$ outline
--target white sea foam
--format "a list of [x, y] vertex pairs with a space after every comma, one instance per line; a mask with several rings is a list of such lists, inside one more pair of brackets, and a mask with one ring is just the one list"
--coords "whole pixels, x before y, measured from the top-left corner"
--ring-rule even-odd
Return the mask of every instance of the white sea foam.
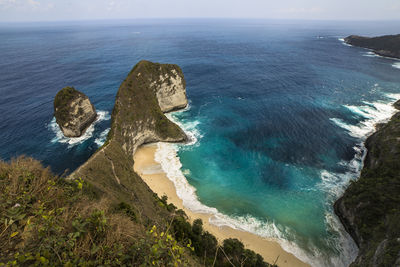
[[60, 143], [65, 143], [69, 145], [69, 147], [73, 147], [74, 146], [82, 143], [92, 137], [94, 132], [95, 126], [98, 123], [102, 121], [108, 120], [111, 118], [108, 112], [106, 111], [97, 111], [98, 116], [97, 117], [94, 123], [93, 123], [88, 127], [83, 135], [79, 137], [65, 137], [58, 125], [55, 118], [52, 119], [48, 126], [48, 127], [55, 135], [55, 137], [50, 141], [53, 143], [59, 142]]
[[204, 136], [200, 133], [197, 126], [201, 123], [197, 120], [193, 121], [184, 123], [180, 121], [177, 117], [180, 113], [184, 112], [190, 109], [190, 104], [188, 104], [186, 108], [182, 110], [176, 112], [172, 112], [165, 114], [168, 119], [169, 119], [181, 127], [185, 132], [189, 139], [188, 144], [187, 142], [186, 147], [194, 145], [196, 146], [200, 145], [198, 141]]
[[359, 106], [347, 105], [343, 105], [348, 109], [355, 114], [363, 117], [364, 119], [356, 125], [348, 124], [342, 120], [338, 118], [331, 118], [330, 120], [338, 126], [348, 131], [349, 135], [364, 141], [375, 129], [375, 126], [379, 123], [383, 123], [388, 121], [394, 114], [397, 110], [394, 108], [393, 104], [395, 100], [400, 98], [400, 95], [396, 94], [387, 94], [386, 97], [391, 100], [388, 102], [378, 101], [373, 103], [365, 101], [363, 103], [366, 105]]
[[[386, 94], [387, 102], [379, 101], [373, 103], [367, 102], [360, 106], [345, 105], [345, 107], [355, 114], [364, 118], [359, 124], [355, 125], [347, 124], [343, 120], [336, 118], [332, 118], [331, 121], [340, 127], [348, 131], [348, 134], [359, 139], [360, 143], [353, 147], [355, 153], [353, 159], [347, 162], [345, 161], [339, 162], [340, 166], [344, 167], [347, 171], [343, 173], [335, 173], [322, 170], [320, 175], [321, 179], [319, 186], [321, 190], [327, 193], [328, 199], [327, 203], [330, 205], [342, 195], [350, 181], [358, 178], [362, 169], [365, 156], [367, 151], [364, 144], [365, 139], [375, 130], [376, 124], [388, 121], [396, 111], [392, 104], [400, 98], [400, 94]], [[341, 258], [332, 258], [331, 262], [333, 266], [347, 266], [354, 260], [357, 254], [357, 248], [348, 233], [346, 232], [338, 219], [330, 213], [325, 213], [325, 221], [335, 232], [339, 232], [340, 236], [335, 241], [336, 245], [340, 250]]]
[[95, 143], [100, 147], [105, 143], [107, 136], [110, 130], [110, 128], [105, 129], [95, 140]]
[[[327, 194], [327, 205], [330, 205], [327, 210], [331, 210], [331, 206], [343, 193], [350, 181], [356, 179], [360, 174], [363, 164], [363, 160], [366, 154], [366, 149], [362, 140], [360, 143], [353, 147], [355, 154], [352, 160], [339, 162], [338, 165], [344, 167], [347, 171], [343, 173], [339, 173], [329, 172], [323, 169], [320, 174], [321, 180], [319, 187], [321, 190]], [[354, 261], [358, 253], [358, 249], [355, 243], [349, 234], [345, 230], [339, 219], [330, 212], [325, 212], [325, 224], [335, 232], [340, 233], [339, 235], [332, 239], [331, 247], [336, 247], [340, 252], [340, 257], [332, 257], [330, 260], [332, 266], [347, 266]]]
[[397, 63], [392, 64], [393, 67], [399, 69], [400, 69], [400, 62], [395, 62]]
[[370, 57], [380, 57], [380, 56], [371, 51], [369, 51], [365, 53], [364, 52], [363, 56]]
[[353, 46], [345, 42], [344, 38], [338, 38], [338, 40], [342, 42], [342, 44], [346, 46], [351, 46], [349, 47]]

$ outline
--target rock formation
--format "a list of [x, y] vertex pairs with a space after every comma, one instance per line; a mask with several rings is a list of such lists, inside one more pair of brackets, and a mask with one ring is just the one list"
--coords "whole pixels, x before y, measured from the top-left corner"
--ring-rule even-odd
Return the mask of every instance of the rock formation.
[[[380, 125], [375, 133], [368, 138], [365, 145], [368, 151], [360, 178], [356, 181], [351, 183], [341, 198], [334, 205], [335, 211], [347, 231], [352, 236], [359, 248], [359, 254], [354, 263], [350, 266], [400, 266], [400, 149], [400, 112], [393, 116], [387, 124]], [[400, 100], [394, 106], [399, 109], [400, 105]]]
[[96, 119], [97, 115], [95, 108], [86, 95], [72, 87], [65, 87], [57, 93], [54, 102], [54, 114], [56, 121], [63, 133], [67, 137], [78, 137], [82, 135], [85, 131], [91, 124]]
[[186, 134], [165, 116], [163, 112], [184, 108], [187, 104], [185, 88], [185, 81], [181, 70], [177, 65], [153, 63], [148, 61], [140, 61], [131, 71], [118, 90], [112, 115], [111, 128], [107, 139], [103, 147], [94, 154], [89, 160], [70, 175], [69, 179], [81, 178], [89, 182], [98, 191], [102, 192], [111, 198], [128, 203], [133, 203], [137, 206], [144, 207], [142, 217], [147, 218], [160, 218], [159, 209], [154, 204], [153, 192], [133, 170], [133, 156], [139, 146], [146, 143], [161, 141], [170, 142], [183, 142], [187, 140]]
[[157, 99], [162, 112], [168, 112], [172, 111], [186, 107], [188, 103], [186, 95], [186, 86], [183, 74], [180, 68], [176, 65], [158, 65], [160, 76], [154, 78], [154, 81], [149, 85], [156, 93]]
[[344, 39], [346, 43], [356, 46], [370, 49], [374, 51], [378, 55], [387, 57], [400, 58], [400, 34], [396, 35], [389, 35], [377, 37], [365, 37], [354, 35], [349, 36]]

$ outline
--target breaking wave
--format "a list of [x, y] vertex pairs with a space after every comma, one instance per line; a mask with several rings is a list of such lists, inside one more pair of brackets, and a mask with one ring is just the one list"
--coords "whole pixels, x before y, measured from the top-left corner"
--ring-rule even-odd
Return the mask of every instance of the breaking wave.
[[[55, 117], [54, 117], [48, 125], [48, 129], [52, 131], [55, 135], [51, 140], [52, 143], [63, 143], [68, 144], [69, 149], [70, 148], [74, 146], [81, 144], [92, 137], [94, 133], [95, 127], [95, 125], [102, 121], [110, 120], [112, 118], [111, 117], [107, 111], [97, 111], [98, 116], [96, 120], [88, 127], [83, 135], [79, 137], [65, 137], [57, 123]], [[101, 139], [99, 139], [99, 142], [100, 144]], [[103, 143], [106, 140], [104, 139]], [[94, 141], [96, 142], [97, 145], [98, 143], [98, 142]]]
[[110, 128], [105, 129], [102, 133], [101, 131], [101, 134], [95, 139], [95, 143], [100, 147], [104, 144], [107, 138], [107, 136], [110, 130]]

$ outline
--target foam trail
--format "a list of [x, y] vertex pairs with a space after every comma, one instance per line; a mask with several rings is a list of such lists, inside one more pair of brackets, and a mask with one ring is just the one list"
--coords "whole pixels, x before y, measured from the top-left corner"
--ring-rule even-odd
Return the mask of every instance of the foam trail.
[[188, 105], [185, 109], [178, 111], [165, 114], [167, 118], [177, 124], [180, 128], [184, 130], [189, 139], [189, 142], [185, 145], [190, 146], [194, 145], [198, 146], [199, 144], [198, 140], [199, 141], [203, 136], [200, 132], [197, 127], [200, 123], [198, 120], [193, 121], [184, 123], [179, 120], [178, 120], [177, 116], [183, 112], [184, 112], [190, 109], [190, 105]]
[[[400, 94], [386, 94], [385, 96], [389, 101], [384, 102], [380, 101], [372, 103], [364, 101], [364, 105], [360, 106], [345, 105], [346, 108], [356, 115], [363, 117], [363, 121], [356, 125], [347, 124], [343, 120], [336, 118], [331, 118], [331, 121], [340, 127], [348, 131], [349, 135], [353, 136], [360, 140], [360, 143], [353, 147], [355, 154], [352, 160], [348, 162], [344, 161], [338, 163], [344, 167], [348, 170], [344, 173], [334, 173], [322, 170], [320, 175], [321, 179], [319, 186], [322, 191], [327, 193], [328, 198], [326, 203], [330, 205], [343, 194], [350, 181], [358, 178], [363, 166], [363, 161], [366, 155], [367, 151], [364, 144], [365, 139], [374, 131], [377, 123], [382, 123], [388, 121], [397, 111], [392, 104], [398, 99], [400, 99]], [[339, 232], [340, 236], [335, 241], [339, 246], [341, 253], [343, 259], [335, 258], [331, 259], [333, 266], [347, 266], [355, 259], [358, 249], [347, 232], [346, 232], [338, 219], [330, 213], [325, 213], [325, 221], [328, 226], [332, 228], [335, 232]]]
[[95, 143], [100, 147], [105, 143], [107, 136], [110, 130], [110, 128], [105, 129], [101, 134], [100, 134], [98, 138], [95, 139]]
[[342, 42], [343, 45], [352, 47], [353, 46], [345, 42], [344, 38], [338, 38], [338, 40]]
[[366, 105], [359, 106], [343, 105], [353, 113], [362, 117], [365, 118], [356, 125], [348, 124], [342, 120], [338, 118], [331, 118], [330, 120], [338, 126], [348, 131], [349, 135], [364, 141], [369, 135], [375, 131], [375, 126], [379, 123], [383, 123], [388, 121], [397, 111], [393, 104], [395, 100], [400, 98], [400, 94], [385, 94], [386, 98], [390, 99], [390, 101], [385, 103], [386, 102], [379, 101], [372, 103], [366, 101], [362, 102]]
[[395, 62], [397, 63], [392, 64], [393, 67], [399, 69], [400, 69], [400, 62]]
[[363, 55], [363, 56], [370, 57], [380, 57], [380, 56], [371, 51], [369, 51], [364, 54]]
[[70, 148], [76, 145], [80, 144], [89, 139], [93, 136], [94, 131], [95, 127], [96, 124], [102, 121], [109, 120], [111, 117], [107, 111], [97, 111], [98, 116], [96, 120], [88, 127], [83, 135], [79, 137], [65, 137], [61, 130], [56, 122], [55, 116], [54, 118], [53, 118], [48, 126], [48, 127], [55, 135], [55, 137], [50, 141], [53, 143], [59, 142], [60, 143], [64, 143], [68, 144], [69, 149]]
[[[320, 174], [321, 180], [319, 187], [322, 191], [327, 193], [327, 205], [330, 205], [326, 210], [331, 210], [332, 205], [344, 192], [350, 181], [356, 179], [359, 175], [362, 169], [364, 159], [367, 151], [363, 142], [361, 142], [353, 147], [355, 154], [352, 160], [339, 162], [339, 165], [346, 167], [347, 171], [344, 173], [335, 173], [322, 170]], [[335, 232], [340, 233], [338, 237], [334, 238], [332, 247], [337, 247], [340, 251], [341, 257], [334, 257], [330, 259], [332, 266], [347, 266], [354, 261], [358, 253], [358, 248], [349, 234], [345, 231], [343, 226], [337, 217], [333, 215], [333, 212], [325, 212], [325, 224]]]

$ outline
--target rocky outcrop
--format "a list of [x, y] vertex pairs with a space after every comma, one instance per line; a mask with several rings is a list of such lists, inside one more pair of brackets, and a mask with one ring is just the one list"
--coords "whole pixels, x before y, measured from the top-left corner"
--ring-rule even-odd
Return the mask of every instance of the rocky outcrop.
[[400, 34], [396, 35], [389, 35], [377, 37], [365, 37], [354, 35], [349, 36], [344, 39], [346, 43], [351, 45], [370, 49], [380, 56], [396, 58], [400, 58]]
[[131, 156], [135, 153], [137, 147], [145, 143], [161, 141], [170, 142], [181, 142], [186, 140], [186, 135], [180, 128], [169, 120], [164, 114], [166, 112], [183, 108], [187, 105], [185, 82], [181, 69], [177, 65], [153, 63], [148, 61], [140, 61], [133, 69], [120, 87], [118, 91], [112, 116], [111, 134], [108, 138], [119, 142], [123, 149]]
[[[368, 138], [365, 145], [368, 150], [367, 156], [364, 161], [364, 166], [359, 179], [349, 185], [344, 194], [334, 205], [335, 212], [339, 217], [345, 228], [355, 241], [359, 248], [359, 254], [354, 263], [350, 266], [400, 266], [400, 149], [400, 112], [393, 116], [387, 124], [380, 125], [375, 133]], [[400, 100], [394, 106], [398, 108], [400, 105]]]
[[85, 131], [95, 120], [97, 116], [95, 108], [86, 95], [72, 87], [65, 87], [57, 93], [54, 102], [54, 114], [56, 121], [63, 133], [67, 137], [78, 137], [82, 135]]
[[186, 95], [186, 86], [184, 77], [181, 69], [176, 65], [159, 65], [159, 76], [152, 79], [154, 79], [150, 86], [156, 93], [158, 103], [160, 107], [163, 112], [168, 112], [183, 108], [187, 106], [188, 102]]
[[96, 190], [119, 202], [125, 202], [140, 208], [143, 221], [162, 218], [159, 208], [155, 203], [154, 193], [133, 170], [133, 156], [139, 146], [146, 143], [161, 141], [170, 142], [183, 142], [188, 139], [184, 131], [166, 117], [163, 112], [184, 108], [187, 104], [184, 77], [181, 70], [177, 65], [153, 63], [148, 61], [140, 61], [131, 71], [121, 85], [116, 96], [112, 117], [111, 128], [106, 141], [102, 148], [95, 153], [89, 160], [70, 175], [69, 179], [81, 178], [89, 182]]

